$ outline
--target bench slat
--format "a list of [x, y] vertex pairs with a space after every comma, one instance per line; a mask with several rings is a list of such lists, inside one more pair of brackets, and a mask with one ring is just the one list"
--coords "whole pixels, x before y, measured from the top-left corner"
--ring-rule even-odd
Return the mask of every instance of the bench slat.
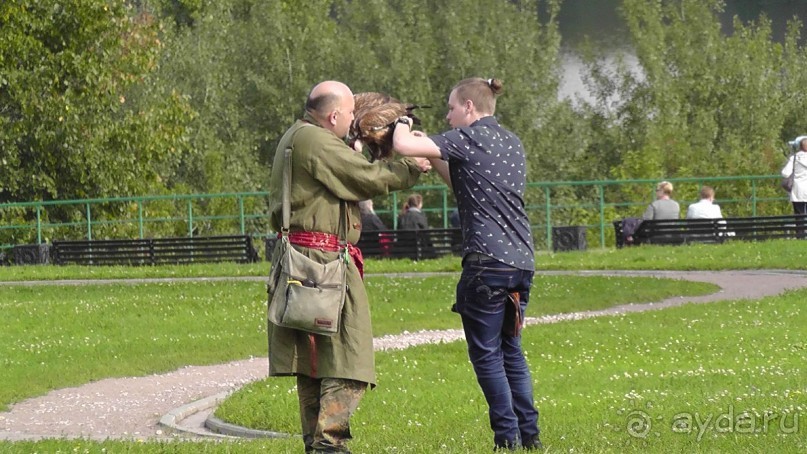
[[253, 262], [257, 260], [257, 254], [252, 245], [252, 238], [245, 235], [229, 236], [173, 238], [53, 241], [54, 262], [58, 264], [105, 265], [127, 264], [134, 265], [235, 261], [240, 262]]
[[[703, 243], [718, 243], [735, 240], [754, 241], [783, 238], [797, 238], [804, 237], [804, 233], [807, 228], [807, 215], [780, 215], [778, 216], [726, 218], [720, 219], [703, 219], [691, 220], [685, 219], [663, 220], [646, 220], [642, 222], [633, 234], [634, 244], [682, 244], [698, 242]], [[614, 221], [617, 247], [621, 247], [625, 236], [622, 230], [622, 221]]]
[[390, 230], [362, 232], [361, 240], [356, 245], [362, 250], [362, 254], [367, 257], [392, 258], [407, 258], [415, 260], [419, 260], [453, 254], [458, 255], [462, 250], [462, 235], [460, 229], [451, 228], [447, 229], [399, 230]]

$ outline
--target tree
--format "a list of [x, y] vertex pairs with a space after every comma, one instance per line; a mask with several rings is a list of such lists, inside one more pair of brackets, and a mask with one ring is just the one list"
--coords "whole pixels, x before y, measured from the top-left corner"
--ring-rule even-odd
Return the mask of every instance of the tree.
[[339, 78], [338, 61], [343, 55], [338, 46], [341, 39], [329, 14], [332, 2], [327, 0], [262, 2], [246, 0], [207, 1], [200, 7], [190, 27], [168, 27], [166, 37], [169, 47], [162, 57], [159, 83], [187, 95], [197, 116], [192, 125], [194, 133], [190, 143], [198, 153], [184, 160], [172, 183], [194, 192], [258, 191], [265, 189], [268, 178], [267, 168], [272, 158], [277, 140], [293, 121], [301, 116], [307, 92], [313, 82], [327, 78]]
[[771, 39], [770, 23], [763, 17], [755, 24], [744, 25], [735, 19], [734, 34], [729, 37], [722, 33], [718, 16], [724, 4], [718, 0], [703, 1], [685, 0], [670, 2], [625, 0], [624, 9], [643, 77], [639, 78], [623, 69], [604, 85], [602, 78], [593, 91], [603, 93], [603, 87], [619, 87], [612, 93], [619, 100], [617, 108], [607, 108], [601, 96], [599, 106], [592, 109], [601, 119], [608, 114], [607, 127], [621, 129], [618, 146], [623, 152], [620, 162], [613, 162], [612, 176], [620, 178], [636, 178], [705, 175], [728, 175], [768, 173], [778, 166], [779, 153], [770, 153], [781, 140], [782, 128], [789, 109], [783, 81], [784, 56], [783, 47]]
[[[507, 92], [501, 111], [503, 123], [519, 132], [536, 156], [535, 169], [541, 169], [539, 158], [551, 147], [534, 143], [559, 135], [545, 133], [546, 125], [536, 137], [535, 126], [544, 118], [553, 116], [558, 80], [556, 65], [559, 36], [552, 16], [541, 25], [538, 1], [514, 2], [503, 0], [482, 4], [468, 0], [447, 3], [424, 0], [402, 3], [388, 0], [368, 0], [362, 3], [343, 0], [256, 2], [248, 0], [225, 0], [203, 4], [190, 27], [176, 27], [167, 36], [170, 47], [161, 64], [161, 82], [187, 94], [199, 116], [195, 119], [193, 144], [199, 153], [185, 161], [174, 181], [200, 192], [263, 190], [278, 138], [301, 113], [305, 97], [312, 84], [325, 79], [345, 80], [355, 91], [383, 91], [408, 102], [433, 106], [419, 111], [427, 131], [445, 130], [444, 107], [449, 88], [463, 77], [479, 76], [503, 78]], [[551, 1], [550, 14], [557, 13], [557, 1]], [[479, 50], [471, 55], [468, 48]]]
[[[183, 98], [175, 92], [158, 90], [149, 85], [149, 76], [156, 68], [161, 45], [156, 24], [147, 13], [133, 15], [121, 0], [12, 0], [0, 3], [0, 202], [70, 199], [144, 194], [159, 191], [187, 149], [186, 126], [191, 114]], [[135, 103], [128, 96], [138, 90]]]
[[[806, 122], [797, 119], [805, 106], [805, 97], [798, 94], [805, 79], [797, 68], [805, 62], [803, 54], [798, 48], [798, 26], [794, 23], [784, 44], [774, 42], [769, 21], [763, 16], [756, 23], [743, 24], [735, 17], [732, 35], [722, 33], [719, 18], [724, 3], [719, 0], [692, 0], [662, 1], [624, 0], [623, 7], [641, 74], [637, 74], [625, 66], [618, 66], [610, 75], [604, 63], [590, 59], [590, 87], [598, 99], [586, 109], [593, 136], [600, 140], [595, 147], [618, 152], [607, 154], [612, 178], [660, 178], [694, 176], [753, 175], [775, 173], [782, 164], [781, 145], [797, 128], [793, 124]], [[679, 197], [693, 199], [697, 197], [697, 185], [678, 191]], [[747, 188], [721, 188], [722, 194], [749, 192]], [[635, 199], [645, 194], [625, 194]], [[771, 187], [764, 189], [772, 192], [778, 189]]]
[[[550, 142], [561, 135], [548, 120], [556, 116], [560, 106], [556, 97], [559, 80], [557, 61], [560, 39], [555, 18], [560, 2], [518, 1], [479, 2], [468, 0], [445, 2], [418, 0], [403, 3], [389, 0], [370, 0], [361, 3], [344, 1], [337, 10], [337, 19], [341, 30], [349, 35], [355, 46], [347, 61], [347, 71], [355, 91], [384, 91], [406, 102], [432, 106], [415, 112], [423, 119], [422, 128], [431, 134], [448, 129], [445, 119], [445, 107], [449, 91], [454, 84], [467, 77], [499, 78], [504, 81], [505, 94], [500, 98], [496, 114], [501, 123], [521, 136], [529, 156], [530, 178], [538, 179], [553, 175], [557, 163], [568, 162], [568, 155], [563, 151], [566, 141]], [[426, 201], [431, 205], [441, 201]]]

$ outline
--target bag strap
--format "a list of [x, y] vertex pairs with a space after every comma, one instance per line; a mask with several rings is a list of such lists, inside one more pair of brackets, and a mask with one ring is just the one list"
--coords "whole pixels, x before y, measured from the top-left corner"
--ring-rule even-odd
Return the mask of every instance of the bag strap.
[[290, 214], [291, 210], [290, 205], [291, 183], [292, 172], [291, 170], [293, 146], [296, 135], [304, 126], [310, 125], [309, 123], [305, 123], [301, 126], [293, 133], [288, 146], [284, 150], [284, 167], [283, 176], [282, 199], [282, 211], [281, 234], [282, 237], [286, 237], [289, 233], [290, 221]]
[[796, 155], [799, 152], [797, 151], [796, 151], [791, 154], [792, 163], [792, 167], [791, 176], [795, 175], [795, 170], [797, 162]]
[[292, 148], [288, 146], [284, 151], [284, 167], [283, 176], [282, 199], [282, 212], [281, 235], [282, 237], [286, 237], [289, 232], [290, 216], [290, 197], [291, 175], [291, 158]]
[[[293, 133], [289, 146], [284, 149], [284, 165], [282, 195], [282, 212], [281, 237], [288, 236], [290, 225], [290, 217], [291, 209], [290, 204], [292, 169], [292, 156], [294, 145], [294, 139], [297, 133], [305, 126], [314, 126], [309, 123], [306, 123]], [[338, 230], [339, 241], [343, 251], [347, 246], [346, 234], [347, 230], [347, 217], [346, 202], [340, 199], [340, 216]]]

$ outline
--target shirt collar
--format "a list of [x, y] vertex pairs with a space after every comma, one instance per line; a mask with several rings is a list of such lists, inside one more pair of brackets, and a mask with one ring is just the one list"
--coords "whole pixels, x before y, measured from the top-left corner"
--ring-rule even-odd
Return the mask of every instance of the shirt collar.
[[472, 123], [469, 127], [480, 126], [497, 126], [499, 125], [495, 117], [491, 116], [486, 116], [480, 118]]
[[314, 125], [317, 126], [321, 127], [321, 126], [317, 120], [307, 111], [305, 111], [302, 120]]

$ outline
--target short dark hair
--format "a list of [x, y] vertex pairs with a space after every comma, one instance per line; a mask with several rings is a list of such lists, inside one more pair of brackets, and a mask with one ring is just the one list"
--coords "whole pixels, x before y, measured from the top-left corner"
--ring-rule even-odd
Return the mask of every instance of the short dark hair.
[[336, 108], [340, 100], [339, 96], [332, 93], [327, 93], [317, 96], [308, 98], [305, 105], [305, 110], [309, 112], [316, 113], [322, 115], [326, 115]]
[[703, 185], [700, 191], [700, 198], [703, 199], [711, 198], [715, 196], [715, 192], [713, 188], [709, 186], [708, 186]]

